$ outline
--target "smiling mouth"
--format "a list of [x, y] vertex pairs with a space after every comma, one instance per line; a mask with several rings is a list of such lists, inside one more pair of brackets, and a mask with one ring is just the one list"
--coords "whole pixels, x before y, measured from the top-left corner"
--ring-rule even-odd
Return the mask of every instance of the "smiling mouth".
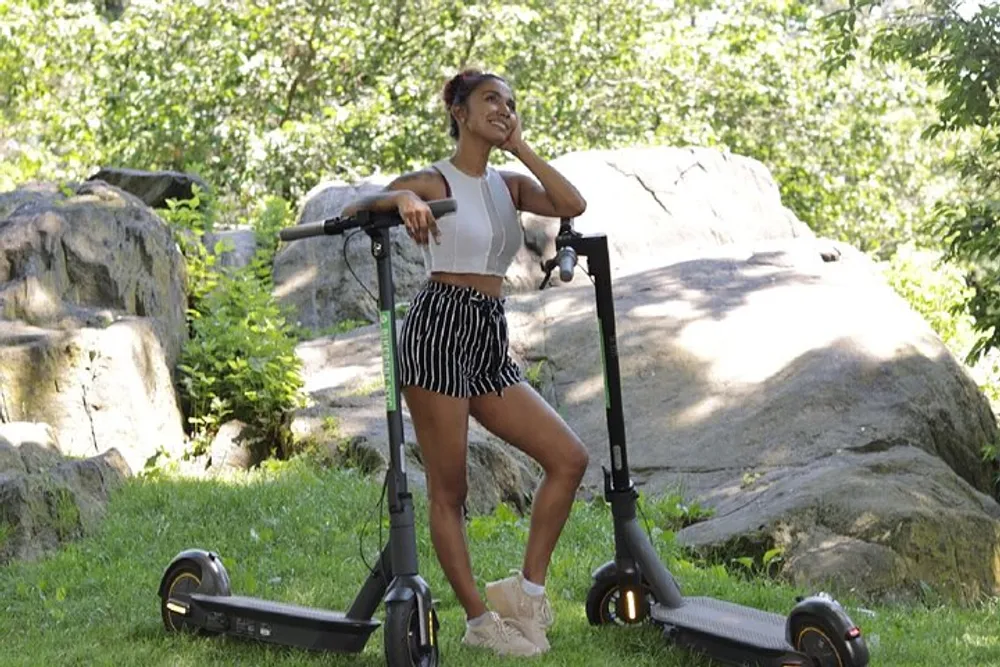
[[493, 126], [497, 127], [505, 132], [509, 130], [508, 129], [507, 125], [498, 121], [490, 121]]

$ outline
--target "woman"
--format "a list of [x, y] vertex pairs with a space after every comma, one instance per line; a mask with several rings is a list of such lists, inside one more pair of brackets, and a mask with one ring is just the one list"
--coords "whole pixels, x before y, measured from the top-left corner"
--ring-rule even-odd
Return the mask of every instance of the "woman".
[[[524, 142], [511, 88], [497, 75], [467, 69], [446, 84], [443, 97], [450, 114], [450, 133], [457, 143], [453, 156], [393, 180], [382, 193], [353, 202], [343, 212], [348, 215], [360, 209], [400, 212], [410, 236], [421, 246], [429, 279], [412, 301], [399, 336], [400, 387], [410, 411], [427, 476], [431, 537], [438, 559], [468, 618], [464, 644], [489, 648], [503, 655], [534, 655], [549, 649], [546, 633], [553, 620], [544, 589], [547, 567], [588, 464], [587, 450], [555, 411], [527, 384], [509, 354], [502, 288], [505, 274], [524, 240], [517, 210], [555, 217], [575, 217], [583, 213], [587, 204], [577, 190]], [[467, 493], [467, 440], [470, 415], [496, 436], [525, 452], [542, 466], [545, 475], [534, 498], [529, 535], [521, 569], [514, 576], [486, 585], [487, 607], [476, 588], [465, 540], [463, 509]], [[494, 147], [515, 155], [538, 179], [493, 169], [487, 162]], [[457, 198], [458, 210], [435, 221], [425, 201]]]

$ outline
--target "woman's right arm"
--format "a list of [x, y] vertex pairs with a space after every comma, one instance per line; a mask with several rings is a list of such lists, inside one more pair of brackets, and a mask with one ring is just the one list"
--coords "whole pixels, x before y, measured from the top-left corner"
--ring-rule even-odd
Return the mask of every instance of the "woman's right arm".
[[402, 175], [390, 182], [382, 192], [357, 199], [346, 205], [339, 215], [347, 217], [363, 210], [386, 213], [391, 212], [398, 212], [402, 218], [409, 234], [418, 243], [425, 246], [431, 233], [438, 243], [440, 234], [433, 214], [425, 202], [441, 198], [444, 194], [437, 191], [441, 189], [436, 172], [424, 170]]

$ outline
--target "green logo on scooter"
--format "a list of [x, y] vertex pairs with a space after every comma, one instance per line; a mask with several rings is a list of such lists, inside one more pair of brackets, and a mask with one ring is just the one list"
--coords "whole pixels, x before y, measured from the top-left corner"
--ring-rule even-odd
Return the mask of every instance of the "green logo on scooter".
[[397, 410], [396, 399], [395, 357], [393, 347], [392, 314], [388, 311], [380, 311], [381, 337], [381, 349], [386, 402], [386, 408], [389, 413]]
[[604, 391], [605, 405], [606, 409], [610, 409], [610, 393], [607, 374], [607, 365], [606, 352], [604, 340], [603, 322], [598, 318], [598, 325], [599, 329], [602, 367], [604, 386]]

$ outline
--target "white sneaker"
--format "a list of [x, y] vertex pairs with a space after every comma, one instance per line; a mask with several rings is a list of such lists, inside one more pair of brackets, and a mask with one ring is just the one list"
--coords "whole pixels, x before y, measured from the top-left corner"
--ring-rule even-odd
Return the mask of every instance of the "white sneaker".
[[518, 630], [542, 652], [548, 651], [550, 647], [546, 634], [554, 621], [552, 610], [545, 595], [534, 596], [526, 594], [522, 586], [523, 574], [518, 571], [512, 576], [496, 582], [488, 583], [484, 589], [488, 603], [495, 609], [503, 619]]
[[462, 643], [467, 646], [488, 648], [502, 656], [510, 656], [529, 657], [537, 655], [541, 652], [539, 648], [516, 629], [504, 621], [496, 612], [490, 611], [487, 619], [475, 625], [468, 625]]

